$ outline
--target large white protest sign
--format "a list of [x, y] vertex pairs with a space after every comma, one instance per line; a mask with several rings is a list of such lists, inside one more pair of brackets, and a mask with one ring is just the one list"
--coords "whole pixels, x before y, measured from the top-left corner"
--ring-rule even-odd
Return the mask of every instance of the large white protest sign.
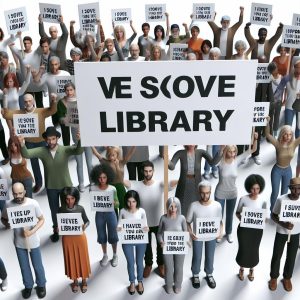
[[24, 137], [39, 137], [39, 125], [38, 114], [34, 113], [30, 114], [14, 114], [13, 117], [13, 122], [15, 130], [16, 135], [21, 135]]
[[165, 21], [166, 15], [165, 17], [166, 9], [166, 4], [146, 4], [145, 7], [145, 12], [146, 22], [158, 22]]
[[142, 229], [146, 226], [144, 220], [140, 219], [123, 219], [120, 221], [120, 225], [122, 229], [118, 233], [119, 239], [122, 244], [129, 244], [144, 243], [148, 243], [148, 232], [146, 232]]
[[267, 213], [265, 209], [254, 209], [247, 207], [243, 207], [241, 215], [241, 219], [240, 226], [243, 227], [259, 229], [264, 229], [265, 225], [265, 220], [267, 216]]
[[40, 13], [44, 22], [55, 23], [59, 23], [59, 20], [58, 20], [61, 15], [61, 6], [56, 4], [43, 3], [39, 3], [39, 5]]
[[[198, 140], [202, 140], [209, 144], [247, 144], [252, 128], [253, 114], [249, 114], [253, 109], [255, 95], [257, 62], [253, 60], [235, 61], [177, 61], [139, 62], [129, 63], [130, 67], [124, 69], [124, 62], [115, 62], [111, 64], [102, 64], [100, 69], [98, 63], [75, 63], [77, 100], [80, 124], [82, 146], [109, 145], [161, 145], [187, 144], [191, 144]], [[87, 81], [90, 86], [86, 88]]]
[[177, 43], [171, 43], [170, 46], [170, 60], [186, 60], [186, 57], [188, 46], [187, 44]]
[[12, 229], [17, 228], [19, 228], [33, 226], [37, 223], [36, 217], [35, 210], [34, 206], [30, 205], [19, 205], [21, 206], [9, 207], [7, 209], [7, 214], [10, 226]]
[[13, 10], [4, 11], [7, 29], [8, 34], [14, 34], [20, 31], [24, 32], [29, 30], [28, 20], [27, 18], [26, 7], [19, 7], [21, 8], [11, 9]]
[[73, 101], [75, 102], [69, 102], [67, 106], [67, 112], [65, 120], [65, 125], [68, 126], [72, 127], [79, 128], [79, 118], [77, 105], [77, 101]]
[[292, 23], [293, 26], [297, 26], [300, 27], [300, 14], [295, 14], [294, 12], [293, 16]]
[[270, 26], [271, 21], [272, 9], [272, 5], [256, 3], [252, 3], [251, 7], [250, 22], [253, 24], [261, 25], [266, 26]]
[[65, 96], [65, 85], [70, 82], [73, 82], [74, 84], [74, 76], [72, 75], [70, 76], [58, 76], [56, 80], [56, 93], [59, 99], [60, 98], [64, 96]]
[[0, 200], [9, 200], [8, 184], [7, 179], [0, 179]]
[[254, 103], [253, 116], [253, 121], [252, 126], [266, 126], [267, 122], [267, 118], [269, 115], [269, 109], [270, 103], [268, 102], [256, 102]]
[[279, 216], [279, 220], [285, 222], [300, 222], [300, 201], [288, 200], [283, 200], [281, 204], [281, 208]]
[[267, 68], [269, 64], [270, 63], [259, 63], [257, 69], [256, 82], [259, 83], [268, 83], [270, 82], [270, 78], [271, 74], [268, 72]]
[[300, 30], [299, 26], [292, 26], [284, 25], [283, 28], [282, 39], [281, 46], [283, 47], [296, 48], [300, 48]]
[[95, 3], [79, 4], [78, 7], [79, 21], [80, 25], [80, 29], [83, 31], [96, 32], [95, 27], [97, 19], [100, 19], [99, 7], [99, 3], [97, 2]]
[[197, 218], [196, 221], [196, 232], [195, 234], [199, 240], [204, 240], [217, 238], [220, 232], [220, 218], [216, 217], [211, 217], [209, 218]]
[[131, 13], [131, 8], [126, 8], [124, 9], [112, 9], [111, 12], [112, 20], [115, 24], [128, 23], [132, 20]]
[[213, 3], [194, 3], [193, 6], [193, 20], [198, 21], [212, 21], [214, 20], [215, 12], [215, 4]]
[[83, 224], [81, 213], [58, 213], [57, 216], [57, 221], [58, 225], [59, 235], [81, 235], [83, 232], [82, 226]]
[[95, 211], [105, 212], [114, 211], [114, 192], [112, 191], [92, 191], [89, 193], [91, 208], [94, 212]]
[[164, 241], [163, 254], [187, 254], [188, 252], [188, 246], [187, 242], [189, 241], [189, 233], [187, 232], [181, 232], [173, 231], [175, 232], [169, 231], [165, 231], [164, 234]]

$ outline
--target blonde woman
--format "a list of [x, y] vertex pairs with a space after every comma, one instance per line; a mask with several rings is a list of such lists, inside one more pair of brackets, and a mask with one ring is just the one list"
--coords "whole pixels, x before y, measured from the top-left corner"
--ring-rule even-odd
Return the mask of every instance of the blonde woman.
[[130, 26], [133, 32], [133, 33], [130, 38], [126, 39], [126, 34], [125, 29], [123, 25], [119, 25], [115, 26], [113, 21], [113, 24], [114, 36], [118, 44], [122, 51], [125, 58], [128, 57], [129, 53], [129, 49], [131, 44], [137, 35], [137, 33], [134, 27], [133, 28], [133, 23], [131, 19], [130, 23]]
[[[225, 231], [228, 243], [233, 243], [232, 234], [232, 225], [233, 215], [237, 198], [237, 191], [236, 180], [238, 172], [237, 169], [238, 165], [236, 160], [237, 154], [237, 145], [227, 145], [224, 149], [222, 158], [218, 166], [219, 168], [219, 180], [215, 190], [215, 200], [221, 204], [222, 210], [222, 217], [223, 219], [225, 203], [226, 203], [226, 214]], [[220, 242], [222, 237], [221, 236], [217, 238], [217, 242]]]
[[288, 193], [288, 187], [290, 180], [292, 177], [292, 172], [290, 163], [294, 156], [296, 147], [300, 144], [300, 137], [294, 140], [294, 134], [291, 126], [285, 124], [281, 129], [279, 133], [278, 139], [276, 139], [270, 134], [270, 130], [269, 123], [270, 117], [268, 117], [268, 121], [267, 125], [265, 129], [265, 135], [271, 144], [275, 147], [276, 151], [276, 163], [273, 167], [271, 173], [272, 192], [270, 200], [271, 204], [270, 209], [272, 213], [275, 202], [278, 196], [280, 183], [281, 181], [281, 195]]

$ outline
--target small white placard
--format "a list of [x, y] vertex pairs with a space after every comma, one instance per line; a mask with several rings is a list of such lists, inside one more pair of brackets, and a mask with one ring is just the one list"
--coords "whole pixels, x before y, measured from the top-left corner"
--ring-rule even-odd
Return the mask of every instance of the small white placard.
[[283, 47], [296, 48], [300, 48], [300, 30], [299, 26], [292, 26], [284, 25], [283, 28], [282, 39], [281, 46]]
[[21, 228], [28, 227], [36, 225], [36, 219], [35, 210], [34, 206], [30, 205], [23, 205], [25, 206], [21, 206], [9, 207], [7, 209], [7, 214], [10, 226], [12, 229], [17, 228]]
[[95, 32], [96, 31], [95, 27], [97, 19], [100, 19], [99, 4], [98, 2], [95, 3], [79, 4], [78, 7], [79, 20], [80, 26], [80, 30], [83, 31]]
[[65, 123], [65, 125], [72, 127], [79, 128], [79, 118], [77, 104], [77, 100], [76, 102], [72, 102], [68, 103], [67, 110], [66, 118]]
[[28, 20], [27, 18], [26, 7], [19, 7], [21, 8], [11, 9], [13, 10], [4, 11], [7, 29], [8, 34], [14, 34], [20, 31], [24, 32], [29, 30]]
[[91, 209], [92, 211], [96, 211], [105, 212], [114, 211], [114, 192], [112, 191], [92, 191], [89, 193], [90, 199]]
[[196, 231], [195, 235], [197, 236], [199, 240], [204, 240], [217, 238], [219, 234], [220, 226], [220, 218], [214, 217], [216, 218], [210, 217], [212, 218], [197, 218], [196, 221]]
[[122, 228], [122, 230], [118, 232], [120, 242], [123, 244], [133, 244], [144, 243], [148, 243], [148, 232], [143, 231], [144, 226], [145, 228], [145, 224], [144, 220], [140, 219], [123, 219], [119, 222]]
[[56, 80], [56, 93], [59, 99], [60, 98], [65, 96], [65, 84], [69, 83], [70, 82], [74, 83], [74, 76], [72, 75], [70, 76], [58, 76]]
[[32, 114], [14, 114], [13, 117], [13, 122], [15, 130], [16, 135], [21, 135], [24, 137], [39, 137], [39, 123], [38, 116], [37, 112]]
[[270, 82], [270, 78], [271, 74], [268, 72], [267, 68], [269, 64], [270, 63], [259, 63], [257, 68], [256, 83], [268, 83]]
[[196, 21], [212, 21], [214, 20], [215, 12], [215, 4], [213, 3], [194, 3], [193, 6], [193, 20]]
[[164, 241], [163, 254], [187, 254], [188, 252], [188, 247], [187, 243], [189, 240], [189, 233], [187, 232], [179, 232], [175, 231], [173, 232], [169, 231], [165, 231], [164, 234]]
[[111, 11], [112, 21], [116, 24], [128, 23], [132, 20], [131, 13], [131, 8], [126, 8], [124, 9], [112, 9]]
[[59, 231], [59, 235], [81, 235], [83, 232], [82, 228], [83, 222], [82, 218], [81, 213], [58, 213], [57, 216], [58, 227]]
[[43, 22], [54, 23], [59, 23], [59, 20], [58, 20], [61, 15], [61, 5], [45, 3], [39, 3], [39, 5], [40, 13], [43, 19]]
[[271, 21], [272, 9], [272, 5], [257, 3], [252, 3], [251, 9], [250, 20], [251, 24], [263, 25], [264, 26], [270, 26]]
[[293, 26], [297, 26], [300, 27], [300, 14], [295, 14], [294, 12], [293, 16], [292, 23]]
[[0, 200], [9, 200], [8, 184], [7, 179], [0, 179]]
[[279, 220], [285, 222], [300, 222], [300, 203], [292, 200], [283, 200], [281, 204], [281, 208], [279, 216]]
[[165, 21], [166, 17], [165, 15], [166, 9], [166, 4], [149, 4], [145, 5], [145, 12], [146, 22], [158, 22]]
[[253, 117], [253, 121], [252, 126], [266, 126], [267, 122], [267, 117], [269, 114], [269, 107], [270, 103], [268, 102], [255, 102], [254, 105]]
[[260, 229], [264, 229], [265, 225], [265, 221], [267, 213], [265, 209], [254, 209], [247, 207], [243, 207], [241, 215], [241, 219], [240, 226], [243, 227]]
[[188, 46], [187, 44], [175, 43], [171, 43], [170, 46], [170, 59], [173, 60], [186, 60], [186, 53]]

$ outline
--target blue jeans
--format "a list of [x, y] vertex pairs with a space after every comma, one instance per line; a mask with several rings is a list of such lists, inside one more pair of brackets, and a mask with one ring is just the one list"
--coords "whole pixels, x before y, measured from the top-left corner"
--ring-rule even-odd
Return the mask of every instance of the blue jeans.
[[2, 212], [4, 208], [6, 201], [7, 200], [0, 200], [0, 212]]
[[32, 178], [30, 177], [28, 178], [26, 178], [22, 180], [12, 180], [12, 184], [16, 183], [17, 182], [21, 182], [23, 184], [26, 191], [26, 197], [32, 198]]
[[59, 198], [61, 190], [62, 189], [48, 189], [48, 188], [46, 189], [48, 200], [49, 206], [50, 208], [53, 225], [53, 228], [58, 228], [57, 219], [56, 213], [57, 215], [59, 208]]
[[27, 249], [17, 248], [16, 246], [16, 250], [19, 263], [21, 270], [23, 281], [25, 288], [32, 288], [34, 284], [34, 282], [30, 266], [29, 258], [29, 254], [30, 255], [32, 266], [33, 266], [36, 278], [36, 283], [38, 287], [45, 287], [46, 281], [45, 275], [40, 249], [39, 247], [32, 249], [29, 253]]
[[[117, 217], [115, 211], [111, 211], [113, 212], [96, 212], [95, 217], [95, 221], [98, 235], [97, 242], [101, 244], [106, 244], [108, 240], [109, 244], [116, 244], [118, 241], [118, 237], [116, 229], [117, 227]], [[106, 230], [107, 227], [107, 232]]]
[[[209, 173], [211, 168], [212, 172], [217, 171], [218, 169], [218, 167], [214, 165], [212, 166], [206, 161], [205, 160], [204, 171]], [[212, 145], [212, 157], [214, 157], [220, 149], [220, 146], [218, 145]]]
[[232, 229], [233, 215], [237, 198], [229, 199], [219, 199], [216, 197], [215, 196], [215, 200], [219, 202], [221, 204], [222, 210], [222, 217], [223, 219], [224, 212], [225, 200], [226, 202], [226, 215], [225, 228], [225, 232], [226, 234], [230, 234], [232, 233]]
[[279, 193], [279, 188], [280, 182], [281, 180], [281, 195], [286, 194], [288, 191], [288, 187], [290, 180], [292, 177], [292, 173], [291, 166], [285, 167], [287, 168], [282, 168], [278, 166], [275, 164], [272, 169], [271, 172], [271, 177], [272, 191], [270, 201], [270, 209], [272, 213], [273, 208]]
[[[35, 184], [38, 186], [42, 186], [43, 184], [43, 180], [39, 164], [39, 159], [37, 158], [31, 158], [30, 160], [32, 168], [33, 174], [34, 174]], [[28, 142], [26, 140], [25, 144], [28, 149], [36, 148], [38, 147], [42, 147], [46, 146], [46, 143], [44, 141], [36, 143]]]
[[284, 115], [285, 117], [285, 125], [289, 125], [292, 126], [294, 115], [296, 115], [296, 123], [295, 134], [295, 138], [299, 137], [300, 133], [300, 129], [297, 127], [298, 119], [298, 113], [294, 110], [289, 109], [285, 109]]
[[[134, 268], [134, 264], [136, 260], [137, 270], [137, 280], [139, 281], [143, 281], [143, 260], [146, 248], [146, 244], [122, 244], [122, 248], [127, 261], [127, 267], [129, 278], [130, 283], [134, 283], [136, 278], [135, 275]], [[134, 248], [135, 250], [135, 256], [134, 253]]]
[[84, 151], [85, 155], [87, 168], [89, 177], [89, 182], [91, 185], [91, 181], [90, 177], [91, 171], [93, 167], [92, 160], [93, 155], [91, 147], [84, 147]]
[[[83, 159], [82, 154], [79, 154], [74, 156], [76, 161], [76, 166], [77, 174], [79, 185], [84, 186], [83, 166]], [[74, 141], [76, 145], [78, 141], [77, 140], [76, 135], [78, 131], [78, 128], [74, 127], [71, 127], [71, 132], [73, 141]]]
[[193, 239], [193, 248], [192, 265], [191, 269], [193, 275], [198, 275], [200, 272], [200, 268], [202, 256], [203, 244], [204, 242], [205, 252], [205, 257], [204, 270], [206, 274], [212, 274], [213, 272], [214, 256], [216, 243], [216, 239], [209, 241], [202, 242], [204, 241], [194, 241]]
[[5, 266], [0, 256], [0, 278], [1, 280], [5, 280], [7, 278], [7, 274]]

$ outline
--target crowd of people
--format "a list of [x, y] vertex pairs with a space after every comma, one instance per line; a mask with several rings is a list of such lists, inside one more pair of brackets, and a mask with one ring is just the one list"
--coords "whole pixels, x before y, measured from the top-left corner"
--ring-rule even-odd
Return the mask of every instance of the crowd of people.
[[[23, 279], [22, 297], [30, 298], [34, 284], [30, 261], [34, 269], [37, 296], [43, 299], [46, 295], [46, 281], [38, 232], [45, 220], [43, 213], [38, 202], [32, 199], [45, 185], [53, 228], [50, 238], [53, 243], [59, 241], [60, 237], [57, 214], [80, 213], [83, 222], [81, 235], [63, 235], [62, 239], [65, 273], [72, 281], [71, 290], [76, 294], [80, 289], [84, 294], [88, 289], [88, 279], [91, 275], [88, 241], [84, 232], [89, 225], [97, 227], [97, 242], [101, 245], [102, 255], [99, 266], [104, 267], [109, 263], [107, 243], [112, 245], [113, 256], [110, 262], [113, 268], [118, 266], [118, 250], [119, 234], [122, 230], [122, 220], [143, 220], [142, 231], [148, 235], [148, 243], [122, 243], [122, 249], [126, 258], [129, 281], [128, 291], [129, 295], [144, 293], [143, 280], [151, 274], [153, 262], [152, 237], [156, 237], [156, 259], [159, 275], [165, 279], [165, 292], [181, 293], [185, 254], [164, 254], [165, 232], [188, 232], [191, 240], [186, 244], [192, 248], [192, 285], [195, 289], [200, 288], [200, 272], [203, 247], [205, 251], [204, 269], [207, 285], [213, 289], [217, 286], [213, 275], [216, 244], [221, 242], [224, 235], [229, 244], [233, 242], [233, 223], [234, 213], [240, 222], [244, 208], [269, 210], [265, 217], [277, 224], [271, 263], [269, 290], [276, 291], [281, 259], [286, 243], [287, 253], [283, 274], [283, 286], [286, 291], [292, 291], [292, 277], [299, 244], [300, 222], [283, 222], [279, 217], [283, 200], [295, 201], [295, 205], [300, 205], [300, 150], [294, 177], [291, 162], [300, 143], [300, 127], [299, 122], [300, 102], [300, 61], [295, 50], [278, 45], [277, 50], [279, 56], [271, 57], [272, 50], [282, 34], [283, 24], [279, 24], [275, 34], [267, 40], [268, 30], [262, 27], [258, 31], [258, 39], [253, 37], [250, 29], [251, 23], [246, 23], [244, 28], [245, 40], [235, 40], [235, 34], [243, 23], [244, 8], [240, 7], [239, 20], [233, 25], [230, 16], [225, 15], [220, 18], [220, 26], [214, 21], [208, 21], [214, 40], [200, 37], [200, 24], [192, 21], [190, 26], [183, 22], [185, 33], [181, 36], [179, 24], [170, 24], [170, 16], [165, 12], [166, 24], [156, 25], [151, 38], [150, 23], [144, 23], [140, 26], [143, 33], [135, 42], [138, 32], [130, 20], [132, 35], [128, 38], [124, 26], [113, 24], [113, 36], [106, 39], [101, 21], [97, 20], [96, 33], [75, 31], [75, 21], [70, 20], [69, 31], [61, 15], [58, 20], [61, 34], [56, 26], [50, 26], [48, 35], [45, 30], [42, 16], [38, 15], [39, 46], [33, 51], [33, 38], [28, 35], [23, 37], [21, 32], [7, 37], [0, 27], [0, 98], [2, 102], [2, 116], [5, 122], [0, 122], [0, 146], [3, 156], [2, 165], [10, 164], [13, 200], [0, 200], [1, 220], [6, 229], [10, 228], [7, 208], [31, 205], [38, 223], [32, 226], [14, 229], [14, 244]], [[270, 82], [256, 84], [255, 102], [270, 102], [270, 108], [266, 126], [253, 128], [251, 145], [211, 145], [205, 149], [198, 149], [197, 145], [186, 145], [175, 153], [168, 163], [169, 170], [174, 170], [180, 160], [180, 175], [178, 179], [165, 183], [154, 179], [154, 164], [149, 159], [149, 150], [147, 146], [129, 146], [81, 147], [79, 127], [69, 126], [67, 109], [77, 103], [75, 83], [67, 83], [64, 88], [65, 96], [58, 100], [56, 81], [61, 76], [75, 75], [74, 64], [81, 62], [108, 63], [112, 61], [150, 61], [170, 60], [169, 46], [173, 43], [187, 44], [188, 48], [184, 54], [186, 60], [212, 60], [240, 60], [255, 59], [262, 63], [269, 63]], [[244, 268], [249, 268], [248, 279], [254, 281], [254, 269], [259, 262], [259, 249], [264, 229], [250, 228], [239, 225], [237, 229], [238, 249], [236, 260], [239, 267], [238, 278], [244, 281]], [[264, 137], [276, 148], [276, 160], [271, 172], [269, 183], [259, 174], [248, 174], [244, 184], [247, 194], [238, 200], [239, 191], [236, 184], [239, 170], [237, 156], [249, 148], [250, 156], [241, 162], [247, 164], [251, 159], [256, 165], [261, 165], [260, 144]], [[96, 211], [94, 225], [90, 222], [84, 207], [78, 203], [88, 180], [90, 192], [113, 193], [113, 211]], [[14, 124], [14, 115], [38, 116], [38, 136], [30, 137], [17, 136]], [[217, 235], [203, 239], [199, 238], [196, 224], [200, 218], [211, 218], [220, 220]], [[74, 186], [70, 175], [68, 159], [73, 155], [76, 159], [78, 186]], [[1, 290], [5, 291], [9, 285], [4, 263], [0, 257], [0, 268]], [[163, 206], [164, 183], [170, 190], [176, 187], [175, 197], [170, 197]], [[260, 196], [267, 183], [273, 188], [269, 201], [264, 201]], [[219, 180], [212, 195], [212, 177]], [[280, 112], [284, 110], [284, 126], [280, 127]], [[89, 178], [84, 178], [84, 154]], [[69, 59], [66, 52], [67, 43], [72, 43]], [[51, 116], [52, 126], [45, 127], [46, 119]], [[23, 43], [22, 49], [18, 49], [16, 43], [21, 38]], [[99, 160], [99, 164], [93, 166], [93, 156]], [[4, 178], [4, 172], [0, 165], [0, 179]], [[203, 157], [206, 161], [204, 171], [201, 165]], [[296, 129], [291, 128], [296, 115]], [[39, 160], [43, 165], [44, 177], [41, 172]], [[126, 166], [129, 177], [124, 176]], [[163, 157], [161, 146], [158, 154]], [[30, 169], [26, 159], [30, 159]]]

